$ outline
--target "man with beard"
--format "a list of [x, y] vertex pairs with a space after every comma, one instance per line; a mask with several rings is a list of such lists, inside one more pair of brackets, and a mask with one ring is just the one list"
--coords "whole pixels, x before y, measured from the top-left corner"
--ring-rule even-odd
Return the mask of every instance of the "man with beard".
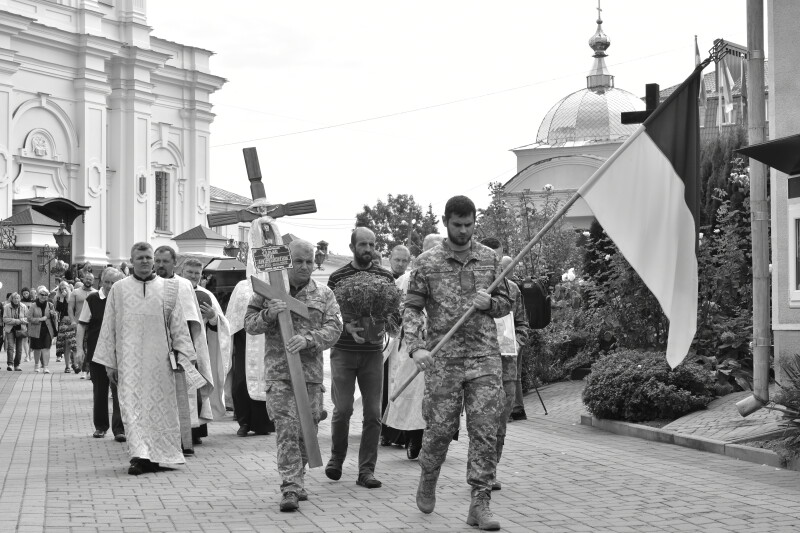
[[[332, 440], [331, 455], [324, 472], [331, 480], [341, 479], [343, 463], [347, 454], [350, 419], [353, 411], [355, 384], [357, 380], [362, 395], [363, 415], [362, 432], [359, 453], [359, 473], [356, 484], [372, 489], [381, 487], [382, 483], [374, 477], [374, 473], [381, 430], [381, 395], [383, 376], [382, 342], [378, 344], [369, 343], [358, 334], [362, 331], [357, 321], [345, 322], [341, 336], [332, 349], [330, 357], [331, 371], [331, 395], [334, 407], [331, 425]], [[327, 286], [332, 290], [345, 279], [359, 273], [366, 272], [377, 277], [382, 277], [394, 284], [394, 278], [389, 271], [372, 263], [376, 239], [372, 230], [365, 227], [358, 227], [352, 232], [350, 248], [353, 255], [352, 261], [331, 274]], [[339, 302], [340, 307], [346, 307], [346, 302]]]
[[231, 367], [231, 338], [229, 324], [216, 297], [209, 291], [199, 285], [202, 275], [203, 263], [195, 258], [188, 258], [183, 265], [183, 277], [190, 281], [195, 291], [205, 325], [205, 332], [208, 343], [208, 350], [213, 378], [215, 386], [210, 396], [211, 409], [214, 417], [220, 420], [226, 415], [226, 410], [224, 388], [225, 379], [228, 371]]
[[275, 421], [278, 471], [282, 480], [280, 510], [286, 512], [298, 510], [299, 502], [309, 499], [304, 484], [304, 474], [307, 456], [290, 375], [287, 357], [298, 357], [301, 362], [315, 429], [318, 425], [323, 409], [323, 351], [334, 345], [342, 330], [337, 302], [332, 290], [310, 278], [314, 268], [314, 247], [308, 242], [296, 239], [289, 244], [292, 266], [287, 270], [290, 295], [308, 307], [308, 319], [291, 313], [294, 335], [286, 342], [281, 336], [278, 314], [289, 312], [287, 302], [277, 299], [268, 300], [257, 294], [250, 299], [245, 319], [247, 334], [266, 336], [264, 360], [265, 366], [267, 408], [270, 416]]
[[[191, 443], [183, 442], [184, 453], [191, 456], [194, 452], [193, 445], [202, 443], [201, 437], [207, 436], [207, 423], [213, 419], [210, 400], [210, 396], [215, 385], [222, 386], [213, 382], [207, 339], [205, 333], [204, 319], [191, 282], [184, 278], [174, 274], [177, 258], [175, 251], [169, 246], [163, 245], [156, 249], [154, 255], [155, 270], [157, 275], [167, 281], [166, 287], [177, 291], [177, 299], [182, 305], [197, 356], [196, 367], [207, 383], [199, 389], [189, 386], [188, 391], [189, 415], [191, 426]], [[182, 427], [182, 434], [187, 430]], [[183, 400], [179, 399], [179, 407]]]
[[[487, 531], [500, 528], [489, 508], [497, 461], [497, 423], [502, 410], [502, 369], [495, 319], [508, 314], [511, 309], [507, 285], [501, 282], [490, 295], [486, 290], [501, 274], [499, 259], [492, 250], [472, 240], [475, 224], [476, 211], [474, 203], [466, 196], [456, 196], [447, 201], [442, 222], [447, 229], [447, 238], [442, 244], [420, 255], [411, 274], [404, 308], [403, 327], [408, 351], [420, 371], [425, 373], [425, 391], [423, 401], [423, 414], [426, 424], [419, 461], [421, 473], [416, 500], [418, 508], [425, 513], [431, 513], [435, 506], [436, 483], [452, 437], [459, 425], [462, 402], [466, 410], [469, 441], [467, 480], [472, 488], [467, 523]], [[471, 306], [476, 310], [433, 358], [429, 353]]]

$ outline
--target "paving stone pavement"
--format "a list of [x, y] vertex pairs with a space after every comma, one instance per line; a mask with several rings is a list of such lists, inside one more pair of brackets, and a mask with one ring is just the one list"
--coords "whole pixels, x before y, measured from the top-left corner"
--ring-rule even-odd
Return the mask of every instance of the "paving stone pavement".
[[[329, 481], [320, 468], [306, 474], [310, 499], [295, 513], [279, 513], [274, 436], [235, 437], [236, 423], [229, 417], [208, 427], [210, 435], [197, 449], [197, 456], [171, 471], [134, 477], [126, 474], [128, 459], [124, 444], [91, 437], [91, 383], [71, 374], [33, 374], [32, 363], [25, 363], [23, 372], [0, 373], [0, 532], [190, 531], [209, 532], [250, 531], [268, 532], [433, 531], [475, 531], [465, 524], [470, 492], [465, 482], [466, 436], [453, 443], [441, 475], [435, 512], [427, 516], [417, 510], [414, 499], [419, 473], [417, 462], [408, 461], [402, 448], [380, 448], [376, 474], [384, 488], [369, 490], [355, 485], [360, 416], [354, 415], [348, 456], [341, 481]], [[510, 423], [505, 451], [498, 473], [504, 489], [492, 496], [492, 509], [506, 531], [579, 532], [699, 531], [712, 532], [751, 531], [794, 532], [800, 519], [800, 473], [767, 467], [700, 451], [611, 434], [577, 423], [582, 410], [579, 382], [545, 386], [540, 391], [550, 413], [545, 416], [535, 393], [525, 397], [529, 420]], [[330, 443], [330, 418], [321, 424], [319, 438], [325, 460]]]

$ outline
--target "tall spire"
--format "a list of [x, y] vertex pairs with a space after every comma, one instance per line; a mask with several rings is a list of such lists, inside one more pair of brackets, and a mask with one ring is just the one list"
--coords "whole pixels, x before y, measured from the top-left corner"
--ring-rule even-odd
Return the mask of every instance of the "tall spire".
[[604, 58], [608, 55], [605, 52], [609, 47], [611, 43], [607, 35], [603, 32], [600, 0], [598, 0], [598, 8], [597, 29], [595, 33], [589, 40], [589, 45], [594, 51], [594, 62], [591, 70], [587, 78], [587, 88], [601, 91], [605, 89], [614, 87], [614, 78], [609, 72], [605, 64]]

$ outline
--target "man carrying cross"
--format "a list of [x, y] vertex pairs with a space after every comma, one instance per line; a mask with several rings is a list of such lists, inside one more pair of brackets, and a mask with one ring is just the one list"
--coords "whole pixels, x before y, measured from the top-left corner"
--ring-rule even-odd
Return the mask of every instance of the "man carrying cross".
[[289, 244], [292, 266], [287, 270], [291, 298], [308, 307], [308, 319], [291, 312], [294, 334], [284, 345], [278, 320], [280, 313], [290, 313], [290, 304], [279, 298], [268, 299], [255, 293], [249, 303], [245, 319], [246, 333], [253, 335], [266, 334], [266, 350], [264, 360], [266, 381], [266, 401], [268, 412], [276, 427], [277, 459], [278, 471], [282, 479], [280, 510], [286, 512], [298, 509], [299, 502], [308, 499], [304, 486], [304, 474], [307, 456], [290, 375], [288, 357], [300, 357], [315, 429], [318, 425], [323, 407], [323, 351], [331, 347], [338, 339], [342, 330], [338, 306], [332, 290], [310, 279], [314, 268], [314, 246], [305, 241], [295, 240]]

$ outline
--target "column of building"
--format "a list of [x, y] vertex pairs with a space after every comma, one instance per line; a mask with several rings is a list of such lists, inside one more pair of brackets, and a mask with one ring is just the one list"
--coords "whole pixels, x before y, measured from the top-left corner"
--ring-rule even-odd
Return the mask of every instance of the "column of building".
[[12, 214], [12, 202], [13, 198], [12, 181], [16, 173], [12, 167], [11, 141], [12, 129], [13, 102], [14, 84], [13, 77], [20, 67], [20, 63], [16, 61], [16, 54], [12, 41], [15, 35], [27, 29], [34, 19], [6, 12], [0, 12], [0, 220], [5, 219]]

